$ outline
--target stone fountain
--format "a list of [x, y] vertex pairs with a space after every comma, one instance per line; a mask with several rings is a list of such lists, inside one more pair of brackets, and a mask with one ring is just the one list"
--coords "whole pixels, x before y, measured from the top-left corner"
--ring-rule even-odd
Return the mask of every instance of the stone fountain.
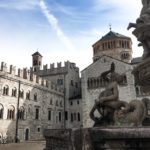
[[[45, 130], [44, 135], [46, 139], [46, 146], [45, 150], [150, 150], [150, 127], [146, 126], [147, 127], [143, 126], [143, 122], [146, 118], [147, 106], [149, 99], [145, 98], [140, 101], [138, 100], [133, 100], [127, 104], [127, 102], [118, 100], [118, 96], [119, 92], [118, 87], [119, 81], [120, 83], [122, 79], [122, 75], [116, 74], [114, 64], [112, 63], [109, 70], [102, 74], [104, 79], [108, 79], [107, 76], [109, 75], [110, 84], [108, 86], [104, 91], [100, 93], [98, 98], [95, 102], [95, 104], [92, 109], [89, 113], [91, 118], [95, 123], [94, 127], [90, 128], [71, 129], [59, 130]], [[147, 90], [150, 90], [150, 0], [142, 0], [143, 7], [141, 11], [140, 17], [136, 21], [136, 23], [129, 23], [128, 30], [132, 27], [135, 28], [133, 32], [139, 42], [139, 46], [143, 46], [144, 52], [143, 51], [142, 61], [133, 71], [137, 85], [141, 86]], [[97, 110], [100, 114], [101, 118], [98, 118], [93, 114]]]

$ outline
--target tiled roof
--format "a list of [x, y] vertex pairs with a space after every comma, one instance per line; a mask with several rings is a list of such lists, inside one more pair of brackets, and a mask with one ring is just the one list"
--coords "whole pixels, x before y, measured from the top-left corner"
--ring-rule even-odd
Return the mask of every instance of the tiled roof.
[[33, 56], [38, 55], [42, 57], [42, 56], [38, 51], [33, 54], [31, 55]]
[[126, 36], [125, 36], [121, 34], [111, 31], [109, 32], [99, 40], [103, 41], [101, 40], [107, 40], [115, 38], [131, 38]]

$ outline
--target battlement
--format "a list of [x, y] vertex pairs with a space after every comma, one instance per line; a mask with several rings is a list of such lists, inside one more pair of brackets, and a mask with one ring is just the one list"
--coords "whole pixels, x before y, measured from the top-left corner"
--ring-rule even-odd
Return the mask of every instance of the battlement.
[[50, 75], [59, 74], [63, 74], [69, 72], [69, 70], [70, 70], [74, 71], [79, 72], [79, 68], [75, 66], [77, 65], [74, 63], [72, 63], [68, 61], [67, 61], [63, 63], [61, 62], [57, 62], [56, 64], [54, 63], [50, 64], [49, 68], [48, 65], [49, 64], [43, 65], [43, 68], [42, 69], [38, 71], [38, 73], [40, 76], [45, 75]]
[[[47, 80], [43, 78], [38, 76], [39, 75], [34, 74], [33, 69], [34, 68], [27, 69], [29, 68], [17, 69], [15, 68], [17, 67], [12, 65], [8, 66], [5, 62], [1, 62], [0, 71], [1, 73], [5, 73], [4, 75], [8, 76], [10, 78], [14, 78], [15, 80], [19, 80], [23, 82], [28, 82], [26, 83], [34, 84], [40, 86], [42, 86], [44, 88], [49, 88], [47, 89], [52, 90], [58, 92], [63, 93], [63, 89], [62, 89], [50, 81]], [[45, 70], [46, 68], [48, 66], [45, 66]]]

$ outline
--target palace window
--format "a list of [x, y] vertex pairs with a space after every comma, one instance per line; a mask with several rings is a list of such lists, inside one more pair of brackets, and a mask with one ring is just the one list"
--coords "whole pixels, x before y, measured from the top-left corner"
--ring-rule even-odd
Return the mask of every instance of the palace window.
[[22, 98], [24, 98], [24, 91], [22, 90], [20, 90], [20, 98], [24, 99]]
[[34, 101], [37, 101], [37, 93], [35, 93], [34, 96]]
[[30, 92], [29, 90], [26, 94], [26, 99], [29, 100], [30, 100]]
[[18, 111], [18, 119], [23, 120], [24, 120], [25, 111], [24, 107], [20, 107]]
[[57, 82], [58, 85], [63, 85], [63, 79], [58, 79]]
[[15, 86], [12, 90], [12, 97], [17, 97], [17, 90]]
[[15, 111], [15, 110], [14, 106], [9, 106], [7, 113], [7, 119], [14, 119]]
[[9, 89], [8, 85], [5, 85], [3, 88], [3, 95], [9, 95]]
[[51, 97], [50, 101], [50, 105], [53, 105], [53, 99]]

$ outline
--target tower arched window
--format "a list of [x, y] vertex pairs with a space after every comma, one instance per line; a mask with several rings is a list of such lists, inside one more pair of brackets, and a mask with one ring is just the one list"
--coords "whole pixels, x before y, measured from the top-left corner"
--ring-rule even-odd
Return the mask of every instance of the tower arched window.
[[3, 88], [3, 95], [9, 95], [9, 89], [8, 85], [5, 85]]
[[34, 60], [33, 63], [34, 66], [38, 65], [38, 64], [37, 60]]
[[7, 113], [7, 119], [14, 119], [15, 111], [15, 107], [11, 105], [12, 106], [9, 106]]

